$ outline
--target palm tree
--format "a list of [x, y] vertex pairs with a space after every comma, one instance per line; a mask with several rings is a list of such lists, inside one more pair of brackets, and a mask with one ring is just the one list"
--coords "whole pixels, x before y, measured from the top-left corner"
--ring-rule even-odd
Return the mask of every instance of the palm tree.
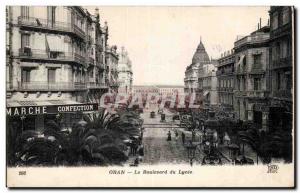
[[250, 127], [252, 128], [249, 128], [245, 131], [241, 131], [238, 133], [240, 142], [244, 143], [243, 144], [243, 155], [245, 155], [244, 149], [244, 145], [246, 144], [250, 145], [250, 146], [256, 153], [256, 161], [258, 165], [258, 155], [260, 151], [261, 141], [260, 135], [259, 134], [256, 128]]

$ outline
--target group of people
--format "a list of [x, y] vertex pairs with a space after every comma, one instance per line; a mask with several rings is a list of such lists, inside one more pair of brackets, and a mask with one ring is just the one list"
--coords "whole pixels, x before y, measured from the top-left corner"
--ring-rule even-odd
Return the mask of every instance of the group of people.
[[[185, 144], [185, 141], [186, 137], [184, 132], [181, 132], [181, 135], [182, 143]], [[168, 131], [167, 137], [167, 141], [171, 141], [172, 140], [171, 131]], [[179, 137], [179, 134], [177, 130], [175, 130], [175, 140], [177, 141]]]
[[130, 143], [130, 151], [129, 155], [134, 156], [136, 156], [135, 160], [134, 158], [134, 163], [130, 165], [133, 166], [138, 166], [139, 162], [142, 161], [144, 154], [144, 147], [142, 142], [143, 140], [143, 136], [144, 128], [142, 128], [141, 131], [141, 133], [138, 139], [132, 141], [132, 143]]

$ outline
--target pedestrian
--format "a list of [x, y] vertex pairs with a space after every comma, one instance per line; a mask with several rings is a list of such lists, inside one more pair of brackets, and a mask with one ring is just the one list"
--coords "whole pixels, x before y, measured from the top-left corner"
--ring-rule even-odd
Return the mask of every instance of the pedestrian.
[[169, 130], [168, 133], [167, 141], [171, 141], [171, 132]]
[[176, 140], [177, 142], [178, 138], [179, 135], [177, 130], [175, 130], [175, 135]]
[[193, 131], [192, 129], [192, 140], [194, 143], [195, 139], [195, 134], [196, 134], [194, 129]]
[[182, 139], [182, 143], [185, 144], [185, 135], [183, 131], [181, 135]]

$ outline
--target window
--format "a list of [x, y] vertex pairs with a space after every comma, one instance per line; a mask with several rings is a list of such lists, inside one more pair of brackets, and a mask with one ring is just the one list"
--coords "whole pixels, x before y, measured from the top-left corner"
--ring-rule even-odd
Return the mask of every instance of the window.
[[49, 68], [48, 71], [48, 83], [54, 83], [55, 81], [55, 79], [56, 69]]
[[288, 49], [288, 45], [287, 41], [283, 41], [281, 44], [280, 49], [280, 58], [286, 58], [287, 56]]
[[278, 14], [276, 13], [274, 13], [272, 19], [272, 28], [273, 30], [278, 28]]
[[277, 89], [280, 90], [281, 88], [281, 76], [280, 72], [277, 72]]
[[279, 59], [281, 54], [280, 55], [281, 51], [281, 47], [280, 42], [277, 42], [276, 45], [276, 53], [275, 51], [276, 55], [275, 57], [276, 59], [277, 61]]
[[288, 23], [289, 23], [289, 9], [287, 8], [288, 9], [284, 9], [282, 13], [282, 25], [284, 25]]
[[259, 78], [254, 78], [254, 90], [257, 90], [255, 91], [260, 90], [261, 90], [261, 79]]
[[89, 77], [92, 78], [94, 77], [94, 71], [92, 69], [89, 73]]
[[247, 84], [246, 86], [246, 80], [247, 79], [243, 78], [243, 90], [247, 90], [246, 89]]
[[255, 54], [257, 55], [253, 55], [253, 60], [254, 60], [253, 64], [253, 68], [260, 68], [261, 66], [261, 54]]
[[21, 34], [21, 48], [23, 48], [23, 49], [27, 47], [27, 48], [30, 47], [30, 35], [28, 34], [23, 34], [25, 33]]
[[21, 6], [21, 17], [24, 18], [29, 18], [29, 6]]
[[31, 69], [29, 68], [22, 68], [22, 72], [21, 75], [22, 77], [21, 78], [23, 83], [30, 82], [30, 75]]

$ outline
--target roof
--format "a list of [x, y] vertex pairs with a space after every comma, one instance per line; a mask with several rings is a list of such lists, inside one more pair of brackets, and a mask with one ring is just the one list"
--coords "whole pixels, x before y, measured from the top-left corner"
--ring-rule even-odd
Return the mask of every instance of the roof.
[[201, 64], [210, 62], [209, 56], [208, 55], [202, 42], [201, 40], [200, 42], [195, 53], [194, 54], [193, 58], [192, 59], [192, 64], [200, 63]]

